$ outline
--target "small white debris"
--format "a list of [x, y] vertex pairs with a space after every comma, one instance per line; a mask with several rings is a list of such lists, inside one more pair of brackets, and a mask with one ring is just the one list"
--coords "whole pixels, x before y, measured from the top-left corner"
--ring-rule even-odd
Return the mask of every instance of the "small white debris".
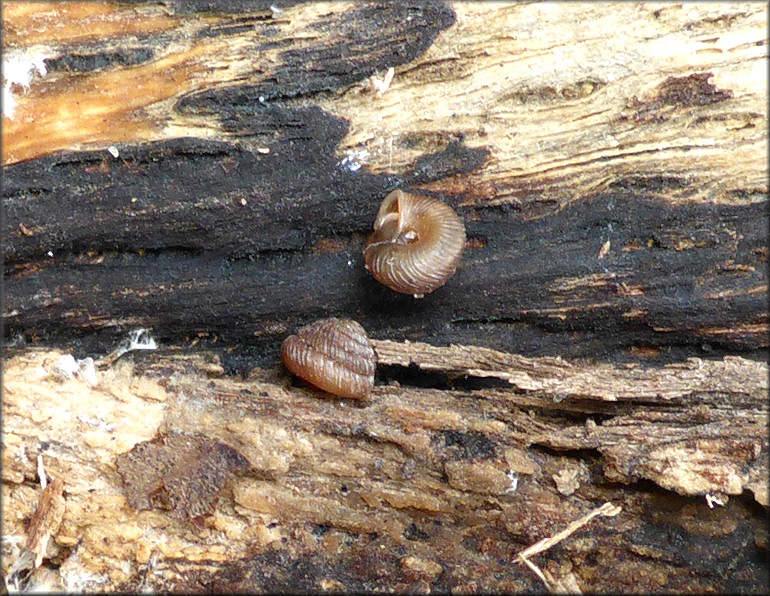
[[517, 491], [518, 481], [519, 480], [517, 472], [513, 470], [509, 470], [506, 475], [511, 482], [510, 486], [504, 491], [504, 494], [511, 494]]
[[346, 157], [339, 162], [338, 166], [346, 168], [352, 172], [358, 171], [370, 156], [369, 150], [363, 150], [348, 150]]
[[602, 259], [609, 251], [611, 246], [611, 240], [606, 240], [601, 247], [597, 256], [598, 259]]
[[43, 461], [42, 454], [39, 454], [37, 458], [37, 468], [38, 476], [40, 480], [41, 489], [45, 490], [47, 486], [47, 477], [44, 466]]
[[240, 201], [241, 205], [245, 207], [248, 203], [246, 199], [244, 198], [243, 197]]
[[378, 98], [382, 97], [389, 87], [392, 81], [394, 74], [394, 68], [390, 67], [382, 78], [372, 75], [369, 80], [369, 83]]
[[727, 496], [720, 496], [713, 494], [706, 494], [705, 499], [709, 508], [713, 509], [715, 504], [721, 506], [726, 505], [727, 501]]
[[260, 147], [256, 149], [258, 153], [263, 154], [268, 154], [270, 153], [270, 149], [265, 147]]
[[274, 5], [270, 5], [270, 7], [269, 7], [273, 15], [273, 17], [275, 17], [281, 14], [282, 14], [282, 10], [281, 10]]
[[49, 257], [53, 258], [54, 256], [53, 252], [49, 250], [49, 251], [46, 252], [46, 255]]
[[70, 354], [65, 354], [60, 357], [54, 367], [55, 371], [69, 378], [74, 376], [78, 371], [79, 367], [74, 357]]
[[265, 102], [265, 97], [260, 95], [258, 98], [258, 101], [262, 104], [266, 103]]
[[119, 156], [119, 152], [117, 148], [113, 145], [112, 145], [107, 148], [107, 150], [114, 158], [118, 158]]

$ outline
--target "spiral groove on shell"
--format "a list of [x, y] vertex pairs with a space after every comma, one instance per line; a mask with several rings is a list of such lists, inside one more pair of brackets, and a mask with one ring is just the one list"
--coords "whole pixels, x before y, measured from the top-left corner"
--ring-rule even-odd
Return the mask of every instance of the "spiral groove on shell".
[[284, 363], [291, 372], [321, 389], [342, 397], [357, 398], [364, 398], [370, 393], [374, 385], [374, 377], [376, 366], [376, 355], [366, 332], [359, 323], [348, 319], [328, 318], [317, 321], [298, 330], [296, 334], [288, 337], [284, 340], [281, 350]]
[[383, 200], [374, 223], [374, 232], [369, 238], [364, 248], [364, 259], [366, 267], [377, 281], [398, 292], [420, 296], [431, 292], [444, 284], [454, 273], [459, 263], [466, 239], [463, 222], [451, 207], [433, 198], [406, 193], [396, 189]]

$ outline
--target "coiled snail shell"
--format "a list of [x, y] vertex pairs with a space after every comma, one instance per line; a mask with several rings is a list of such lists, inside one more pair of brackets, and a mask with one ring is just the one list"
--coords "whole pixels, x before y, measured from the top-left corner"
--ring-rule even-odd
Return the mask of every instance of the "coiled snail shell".
[[281, 350], [284, 364], [291, 372], [319, 388], [342, 397], [353, 398], [364, 398], [370, 393], [374, 385], [374, 378], [376, 366], [376, 355], [366, 332], [359, 323], [348, 319], [328, 318], [317, 321], [298, 330], [296, 334], [288, 337], [284, 340]]
[[406, 193], [400, 190], [394, 190], [383, 200], [374, 223], [374, 232], [367, 241], [363, 252], [366, 267], [377, 281], [396, 291], [421, 297], [443, 285], [454, 273], [458, 266], [466, 238], [463, 222], [451, 207], [433, 198]]

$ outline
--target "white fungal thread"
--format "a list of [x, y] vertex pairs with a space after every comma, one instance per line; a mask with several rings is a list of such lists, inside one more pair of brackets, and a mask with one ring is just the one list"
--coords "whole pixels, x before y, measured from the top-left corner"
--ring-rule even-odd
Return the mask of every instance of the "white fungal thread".
[[129, 332], [127, 339], [122, 341], [120, 345], [116, 349], [113, 355], [116, 358], [128, 352], [135, 350], [153, 350], [157, 349], [157, 344], [151, 335], [149, 330], [144, 328], [139, 328]]
[[148, 329], [140, 328], [129, 332], [129, 338], [128, 336], [129, 344], [126, 351], [139, 350], [153, 350], [157, 349], [157, 344]]

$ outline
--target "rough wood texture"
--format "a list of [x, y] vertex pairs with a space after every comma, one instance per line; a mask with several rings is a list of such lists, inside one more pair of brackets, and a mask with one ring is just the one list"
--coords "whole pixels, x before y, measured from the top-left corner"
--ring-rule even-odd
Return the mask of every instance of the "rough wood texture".
[[[133, 326], [151, 327], [161, 340], [171, 344], [206, 333], [272, 363], [281, 337], [298, 326], [329, 315], [356, 318], [376, 337], [474, 344], [534, 355], [622, 358], [640, 346], [670, 362], [704, 351], [748, 351], [768, 345], [766, 175], [766, 12], [761, 5], [455, 5], [310, 4], [287, 7], [279, 14], [227, 4], [193, 8], [171, 2], [166, 5], [74, 5], [63, 15], [52, 5], [38, 13], [10, 3], [5, 12], [8, 52], [32, 52], [51, 72], [34, 77], [27, 92], [15, 87], [18, 106], [4, 127], [6, 326], [10, 336], [61, 343], [80, 336], [82, 352], [105, 353]], [[362, 266], [361, 249], [382, 198], [396, 186], [433, 194], [456, 206], [470, 236], [463, 264], [449, 285], [420, 301], [395, 295], [372, 280]], [[391, 66], [396, 72], [389, 89], [380, 96], [364, 84]]]
[[[366, 404], [338, 399], [291, 382], [281, 370], [255, 370], [246, 380], [225, 375], [215, 356], [176, 353], [127, 355], [91, 379], [62, 372], [61, 352], [28, 350], [6, 361], [5, 372], [4, 531], [9, 537], [21, 536], [37, 501], [35, 454], [41, 453], [49, 472], [66, 479], [67, 514], [49, 555], [66, 587], [181, 589], [279, 590], [516, 591], [541, 589], [538, 578], [514, 559], [517, 552], [572, 522], [602, 501], [622, 506], [622, 514], [595, 524], [536, 560], [560, 579], [573, 574], [584, 591], [755, 591], [768, 582], [761, 549], [767, 545], [765, 518], [748, 494], [767, 506], [767, 366], [738, 358], [720, 362], [694, 361], [655, 372], [620, 369], [601, 372], [637, 380], [657, 397], [616, 384], [616, 401], [609, 401], [602, 387], [593, 393], [580, 377], [602, 377], [594, 367], [491, 353], [465, 355], [458, 349], [375, 342], [384, 362], [410, 360], [428, 369], [452, 374], [494, 372], [521, 387], [530, 378], [538, 387], [466, 389], [458, 378], [452, 390], [380, 384]], [[135, 511], [126, 502], [139, 487], [133, 479], [122, 482], [115, 459], [139, 443], [170, 432], [204, 435], [234, 449], [251, 463], [247, 472], [231, 475], [212, 514], [197, 525], [177, 519], [199, 494], [198, 465], [191, 464], [188, 476], [174, 471], [165, 488], [185, 497], [170, 510]], [[7, 545], [6, 555], [11, 562], [18, 553]]]
[[[767, 588], [767, 434], [767, 7], [764, 3], [723, 4], [283, 3], [214, 1], [196, 4], [170, 0], [158, 3], [4, 3], [3, 54], [6, 91], [3, 122], [4, 332], [13, 345], [3, 367], [3, 575], [12, 587], [120, 590], [399, 591], [539, 591], [544, 585], [515, 555], [608, 501], [623, 508], [617, 517], [599, 517], [532, 561], [559, 584], [590, 591], [759, 591]], [[421, 300], [394, 294], [367, 276], [360, 253], [382, 198], [395, 187], [435, 196], [457, 208], [469, 238], [460, 268], [448, 284]], [[380, 362], [376, 391], [365, 404], [333, 399], [292, 380], [279, 363], [279, 343], [300, 325], [329, 315], [357, 319], [374, 339]], [[40, 509], [39, 454], [49, 478], [64, 480], [64, 521]], [[137, 327], [151, 328], [163, 350], [102, 358]], [[147, 458], [149, 475], [117, 464]], [[188, 444], [172, 462], [164, 447]], [[29, 574], [48, 534], [42, 565]]]

